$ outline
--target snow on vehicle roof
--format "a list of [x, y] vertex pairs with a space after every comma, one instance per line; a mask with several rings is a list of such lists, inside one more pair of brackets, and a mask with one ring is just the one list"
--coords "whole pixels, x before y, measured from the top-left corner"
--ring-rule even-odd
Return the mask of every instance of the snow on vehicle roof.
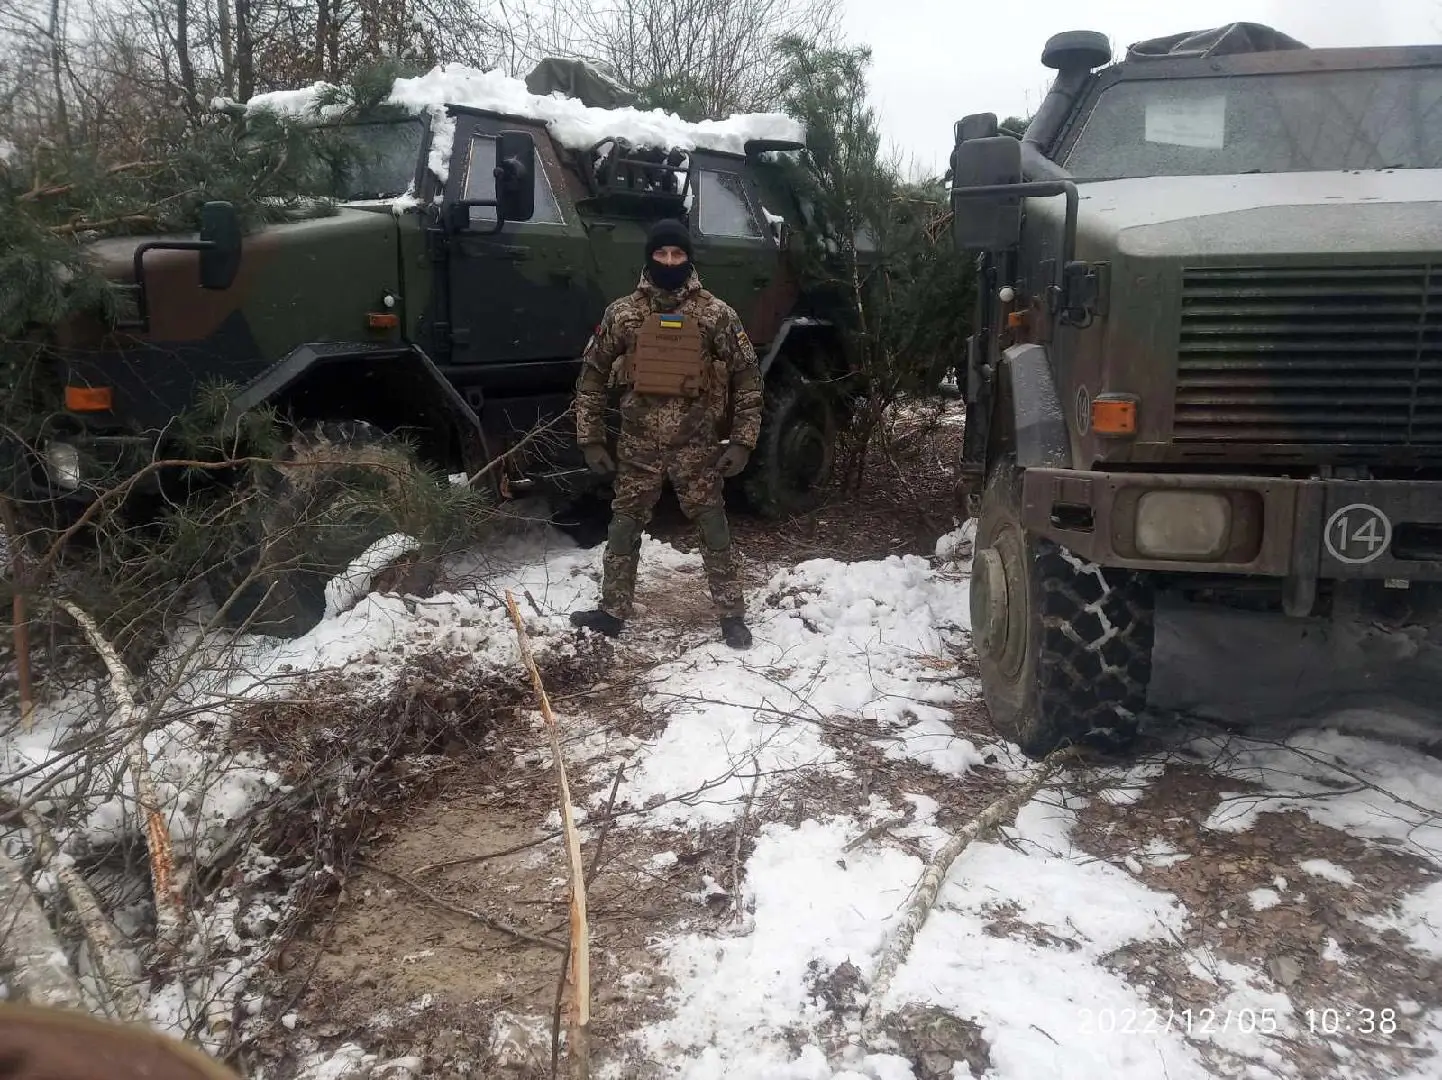
[[[488, 71], [453, 63], [434, 67], [428, 74], [396, 80], [388, 101], [417, 113], [430, 112], [439, 119], [448, 105], [487, 110], [544, 122], [555, 141], [568, 148], [585, 151], [607, 137], [622, 137], [638, 147], [705, 149], [742, 154], [746, 141], [755, 139], [804, 141], [805, 127], [784, 113], [739, 114], [726, 119], [689, 122], [660, 109], [597, 108], [558, 94], [543, 96], [532, 94], [523, 81], [493, 69]], [[254, 96], [246, 105], [247, 112], [268, 109], [288, 116], [315, 112], [319, 95], [335, 87], [320, 81], [307, 88], [271, 92]], [[319, 110], [321, 117], [342, 111], [336, 108]]]

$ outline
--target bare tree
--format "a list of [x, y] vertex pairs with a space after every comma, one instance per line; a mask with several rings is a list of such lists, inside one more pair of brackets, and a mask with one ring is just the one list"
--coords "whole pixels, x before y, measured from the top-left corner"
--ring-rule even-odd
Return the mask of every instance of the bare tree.
[[539, 19], [529, 46], [533, 59], [545, 54], [583, 57], [638, 90], [643, 104], [668, 108], [692, 119], [720, 118], [734, 113], [772, 109], [778, 99], [783, 65], [775, 47], [779, 38], [797, 37], [819, 48], [835, 39], [839, 32], [840, 0], [617, 0], [594, 6], [586, 0], [538, 0]]

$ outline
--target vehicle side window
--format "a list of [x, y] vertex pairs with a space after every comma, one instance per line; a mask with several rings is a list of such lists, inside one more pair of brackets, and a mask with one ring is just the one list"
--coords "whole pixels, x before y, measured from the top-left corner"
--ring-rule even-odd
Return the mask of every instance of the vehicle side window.
[[765, 235], [746, 198], [741, 176], [735, 173], [706, 169], [701, 169], [698, 180], [699, 222], [700, 232], [708, 235], [762, 239]]
[[[469, 152], [465, 187], [463, 196], [465, 200], [494, 199], [496, 194], [494, 173], [497, 141], [494, 136], [477, 134], [472, 137]], [[558, 201], [553, 192], [543, 163], [537, 154], [534, 164], [534, 185], [535, 205], [534, 216], [525, 224], [565, 224]], [[470, 207], [471, 221], [495, 221], [495, 207]]]

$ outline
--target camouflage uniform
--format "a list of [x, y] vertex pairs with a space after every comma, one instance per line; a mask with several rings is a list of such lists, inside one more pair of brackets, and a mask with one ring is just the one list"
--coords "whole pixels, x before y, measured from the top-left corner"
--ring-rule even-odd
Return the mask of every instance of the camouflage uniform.
[[576, 389], [577, 442], [582, 446], [606, 442], [604, 416], [609, 385], [625, 382], [626, 360], [635, 352], [638, 329], [655, 312], [675, 312], [699, 324], [703, 355], [703, 384], [699, 396], [692, 398], [639, 393], [628, 386], [621, 403], [622, 428], [617, 447], [612, 520], [604, 562], [600, 610], [622, 621], [631, 614], [641, 535], [669, 475], [684, 514], [698, 526], [704, 566], [715, 611], [720, 618], [739, 618], [745, 613], [742, 590], [723, 502], [723, 478], [717, 467], [723, 437], [750, 450], [757, 443], [762, 407], [762, 383], [754, 350], [734, 309], [704, 289], [694, 271], [677, 291], [662, 290], [643, 274], [635, 292], [610, 304], [585, 351]]

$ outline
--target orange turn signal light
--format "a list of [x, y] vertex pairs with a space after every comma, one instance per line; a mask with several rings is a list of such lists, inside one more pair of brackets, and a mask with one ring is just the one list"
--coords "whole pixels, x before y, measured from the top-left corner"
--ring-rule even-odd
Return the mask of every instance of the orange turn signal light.
[[1091, 408], [1092, 429], [1098, 434], [1115, 436], [1130, 435], [1136, 433], [1136, 421], [1137, 399], [1131, 396], [1113, 395], [1103, 395], [1093, 400]]
[[391, 312], [370, 312], [367, 317], [370, 329], [393, 329], [399, 327], [399, 316]]
[[1006, 321], [1008, 329], [1015, 329], [1023, 326], [1026, 320], [1027, 314], [1026, 310], [1015, 310], [1007, 313]]
[[108, 387], [91, 387], [67, 385], [64, 392], [65, 405], [68, 410], [78, 412], [96, 412], [107, 411], [112, 408], [112, 389]]

